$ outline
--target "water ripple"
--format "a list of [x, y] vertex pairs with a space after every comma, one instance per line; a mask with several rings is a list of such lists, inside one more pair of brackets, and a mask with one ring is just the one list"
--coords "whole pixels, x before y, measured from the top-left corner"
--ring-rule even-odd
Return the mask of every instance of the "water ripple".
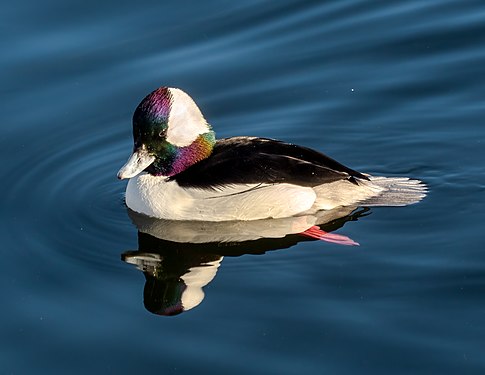
[[[119, 236], [130, 231], [131, 225], [123, 213], [124, 209], [122, 196], [123, 186], [116, 178], [117, 169], [127, 155], [126, 140], [115, 131], [111, 133], [102, 131], [85, 136], [72, 134], [72, 143], [58, 142], [64, 135], [56, 134], [44, 138], [42, 145], [33, 149], [37, 162], [33, 165], [30, 153], [25, 155], [19, 160], [21, 165], [31, 165], [31, 169], [12, 169], [9, 174], [13, 182], [5, 193], [9, 207], [18, 216], [16, 222], [21, 219], [26, 226], [11, 225], [10, 234], [22, 240], [21, 231], [30, 226], [35, 230], [43, 251], [50, 251], [61, 258], [65, 256], [84, 260], [92, 264], [100, 263], [113, 266], [112, 253], [106, 251], [119, 241]], [[33, 253], [31, 256], [41, 255]]]
[[[484, 3], [444, 0], [387, 2], [257, 1], [165, 2], [76, 2], [19, 0], [5, 3], [0, 16], [4, 52], [0, 58], [2, 72], [1, 102], [2, 130], [0, 137], [2, 188], [3, 280], [6, 304], [1, 316], [5, 333], [1, 347], [8, 362], [6, 372], [32, 372], [65, 373], [75, 368], [84, 374], [108, 366], [115, 372], [151, 371], [155, 368], [190, 373], [214, 370], [221, 372], [253, 372], [302, 372], [298, 366], [305, 362], [306, 372], [402, 372], [403, 364], [431, 373], [459, 373], [483, 369], [480, 341], [482, 312], [483, 258], [481, 235], [484, 183], [483, 155], [485, 8]], [[319, 149], [356, 169], [383, 174], [402, 174], [424, 179], [430, 185], [432, 194], [419, 206], [396, 210], [379, 209], [350, 229], [365, 245], [358, 251], [327, 251], [306, 241], [295, 251], [274, 252], [260, 257], [227, 258], [208, 292], [208, 303], [186, 318], [166, 322], [145, 317], [140, 299], [140, 276], [120, 261], [120, 253], [137, 248], [136, 230], [128, 217], [122, 200], [125, 183], [115, 179], [131, 148], [130, 116], [140, 98], [162, 84], [182, 87], [194, 97], [219, 136], [246, 134], [280, 138]], [[241, 356], [241, 342], [251, 356], [262, 353], [256, 366]], [[38, 321], [40, 311], [51, 319]]]

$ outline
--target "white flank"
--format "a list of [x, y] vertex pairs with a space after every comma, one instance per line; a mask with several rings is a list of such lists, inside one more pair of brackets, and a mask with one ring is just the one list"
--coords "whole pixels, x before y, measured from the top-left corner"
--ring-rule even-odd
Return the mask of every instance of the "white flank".
[[207, 122], [199, 109], [191, 97], [180, 89], [170, 88], [170, 92], [172, 96], [171, 108], [168, 121], [168, 126], [166, 139], [170, 143], [176, 146], [181, 147], [187, 146], [194, 142], [200, 134], [206, 133], [209, 129]]
[[253, 220], [269, 218], [280, 218], [294, 216], [310, 209], [314, 203], [316, 198], [315, 191], [311, 188], [288, 184], [266, 185], [232, 185], [215, 190], [188, 189], [182, 188], [174, 181], [167, 182], [165, 177], [156, 177], [145, 173], [129, 180], [126, 192], [126, 204], [131, 210], [153, 217], [172, 220], [192, 220], [215, 221], [246, 220]]
[[126, 192], [126, 205], [134, 211], [151, 217], [170, 220], [219, 222], [224, 221], [274, 219], [290, 217], [298, 215], [312, 215], [321, 210], [331, 210], [339, 207], [360, 206], [402, 206], [418, 202], [426, 195], [427, 188], [421, 181], [404, 178], [390, 178], [369, 176], [370, 181], [360, 180], [355, 184], [345, 180], [325, 184], [312, 188], [289, 184], [259, 185], [231, 185], [212, 190], [182, 188], [174, 181], [167, 181], [165, 177], [157, 177], [144, 173], [129, 180]]

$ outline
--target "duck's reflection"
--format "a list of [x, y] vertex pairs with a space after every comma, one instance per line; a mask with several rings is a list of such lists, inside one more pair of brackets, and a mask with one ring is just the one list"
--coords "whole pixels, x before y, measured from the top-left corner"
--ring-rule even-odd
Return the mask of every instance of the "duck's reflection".
[[[143, 233], [139, 232], [140, 251], [126, 252], [122, 255], [124, 261], [136, 265], [138, 269], [142, 270], [146, 278], [143, 296], [146, 309], [153, 313], [161, 315], [175, 315], [199, 305], [204, 297], [203, 287], [212, 281], [223, 258], [221, 255], [186, 251], [173, 248], [169, 250], [163, 245], [164, 241]], [[153, 246], [145, 247], [150, 242]]]
[[362, 208], [358, 210], [350, 207], [323, 212], [316, 216], [306, 216], [273, 220], [263, 220], [244, 222], [192, 222], [170, 221], [150, 218], [128, 210], [129, 215], [138, 229], [138, 250], [123, 252], [122, 259], [126, 262], [134, 265], [145, 274], [146, 280], [144, 291], [144, 303], [147, 310], [158, 315], [175, 315], [193, 308], [200, 304], [204, 298], [203, 287], [213, 280], [224, 256], [239, 256], [245, 254], [263, 254], [268, 251], [288, 248], [302, 241], [312, 241], [311, 236], [300, 234], [318, 225], [322, 231], [331, 232], [341, 227], [348, 221], [354, 221], [368, 213], [368, 209]]

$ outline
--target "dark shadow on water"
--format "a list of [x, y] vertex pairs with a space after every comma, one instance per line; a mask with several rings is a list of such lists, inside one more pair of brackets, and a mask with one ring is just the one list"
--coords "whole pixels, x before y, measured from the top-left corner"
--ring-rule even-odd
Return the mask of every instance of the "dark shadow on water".
[[203, 288], [213, 280], [225, 255], [234, 257], [249, 254], [265, 254], [266, 252], [290, 248], [300, 242], [316, 240], [300, 234], [316, 224], [324, 232], [332, 232], [340, 228], [348, 221], [354, 221], [371, 213], [368, 208], [349, 207], [324, 212], [316, 216], [307, 216], [274, 220], [261, 220], [250, 222], [185, 222], [154, 219], [136, 213], [128, 209], [129, 216], [138, 229], [138, 250], [124, 252], [121, 256], [122, 260], [135, 266], [144, 273], [146, 279], [143, 296], [145, 308], [154, 314], [170, 316], [179, 314], [197, 306], [205, 299]]

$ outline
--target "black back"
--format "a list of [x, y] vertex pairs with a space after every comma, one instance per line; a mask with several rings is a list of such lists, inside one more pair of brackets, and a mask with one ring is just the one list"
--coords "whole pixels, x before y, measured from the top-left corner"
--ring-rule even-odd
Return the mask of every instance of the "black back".
[[169, 178], [174, 180], [181, 186], [208, 189], [232, 184], [277, 183], [287, 183], [309, 187], [346, 179], [357, 184], [355, 177], [362, 179], [368, 179], [366, 176], [339, 163], [324, 154], [308, 148], [271, 139], [246, 137], [232, 137], [217, 141], [211, 156], [195, 164], [184, 171]]

